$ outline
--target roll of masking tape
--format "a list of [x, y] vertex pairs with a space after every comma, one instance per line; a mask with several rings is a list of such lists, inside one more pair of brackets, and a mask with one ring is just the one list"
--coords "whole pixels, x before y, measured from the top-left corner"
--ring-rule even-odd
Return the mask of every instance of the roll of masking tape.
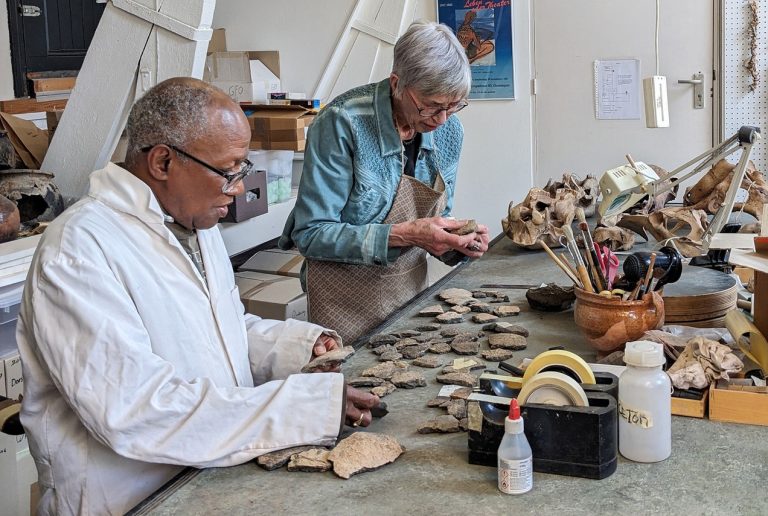
[[535, 357], [526, 368], [523, 378], [523, 384], [536, 375], [541, 372], [548, 371], [557, 371], [565, 374], [571, 377], [579, 383], [584, 384], [596, 384], [594, 373], [585, 361], [577, 355], [569, 351], [561, 350], [551, 350], [542, 353]]
[[569, 406], [584, 407], [588, 406], [588, 400], [585, 392], [578, 382], [565, 374], [554, 371], [546, 371], [535, 375], [524, 383], [517, 398], [521, 406], [533, 403], [557, 406]]

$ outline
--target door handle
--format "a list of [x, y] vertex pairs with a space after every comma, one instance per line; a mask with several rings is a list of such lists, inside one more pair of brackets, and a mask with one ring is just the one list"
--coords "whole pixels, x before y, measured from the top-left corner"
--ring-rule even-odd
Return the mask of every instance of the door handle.
[[693, 74], [693, 79], [679, 79], [677, 84], [689, 84], [693, 85], [693, 91], [694, 95], [693, 104], [694, 109], [703, 109], [705, 104], [704, 97], [704, 75], [700, 72]]

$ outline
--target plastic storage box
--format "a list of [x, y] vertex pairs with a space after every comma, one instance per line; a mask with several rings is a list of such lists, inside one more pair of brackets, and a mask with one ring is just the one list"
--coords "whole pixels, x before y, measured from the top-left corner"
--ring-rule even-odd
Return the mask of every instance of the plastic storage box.
[[17, 352], [16, 340], [15, 336], [16, 328], [16, 321], [19, 312], [24, 283], [20, 282], [6, 286], [0, 288], [0, 358]]
[[278, 150], [258, 150], [249, 152], [249, 159], [255, 166], [256, 170], [266, 170], [267, 174], [267, 198], [269, 204], [273, 204], [283, 202], [291, 198], [292, 178], [292, 168], [294, 151]]

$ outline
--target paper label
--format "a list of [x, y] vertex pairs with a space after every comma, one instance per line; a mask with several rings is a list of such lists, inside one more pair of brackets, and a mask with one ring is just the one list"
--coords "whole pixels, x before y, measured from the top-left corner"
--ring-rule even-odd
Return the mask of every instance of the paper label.
[[498, 486], [499, 490], [506, 494], [521, 494], [530, 491], [532, 487], [533, 476], [532, 471], [532, 458], [531, 457], [521, 460], [513, 460], [499, 459], [498, 482]]
[[653, 427], [653, 422], [651, 413], [646, 411], [634, 409], [627, 406], [620, 401], [619, 400], [618, 409], [619, 417], [624, 419], [627, 423], [645, 428], [649, 428]]

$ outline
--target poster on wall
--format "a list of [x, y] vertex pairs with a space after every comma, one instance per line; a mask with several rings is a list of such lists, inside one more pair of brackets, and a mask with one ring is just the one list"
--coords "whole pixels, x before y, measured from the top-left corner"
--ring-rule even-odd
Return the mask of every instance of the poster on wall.
[[469, 98], [475, 100], [514, 99], [514, 83], [512, 17], [512, 9], [511, 0], [469, 0], [437, 1], [437, 17], [439, 22], [447, 25], [453, 30], [466, 52], [471, 66], [473, 83]]

